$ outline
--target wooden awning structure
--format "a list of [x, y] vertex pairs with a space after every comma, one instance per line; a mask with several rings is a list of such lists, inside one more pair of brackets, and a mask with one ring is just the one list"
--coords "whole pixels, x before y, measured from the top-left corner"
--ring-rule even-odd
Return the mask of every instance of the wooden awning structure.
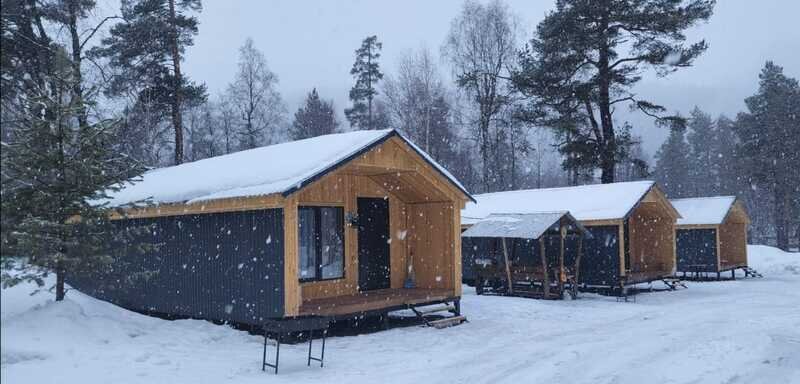
[[530, 213], [520, 214], [492, 214], [485, 218], [477, 221], [468, 229], [462, 233], [462, 237], [516, 238], [529, 239], [540, 239], [548, 230], [556, 233], [560, 231], [559, 226], [564, 225], [567, 233], [580, 233], [591, 237], [586, 229], [567, 211]]
[[[582, 225], [567, 211], [550, 212], [494, 214], [479, 220], [462, 233], [462, 237], [473, 238], [498, 238], [502, 240], [504, 270], [507, 293], [514, 294], [515, 276], [524, 276], [523, 280], [528, 282], [539, 281], [542, 288], [541, 297], [546, 299], [555, 297], [551, 293], [551, 284], [555, 283], [556, 297], [563, 296], [564, 284], [570, 284], [574, 296], [577, 292], [578, 271], [580, 264], [582, 239], [579, 243], [574, 265], [565, 266], [565, 238], [571, 234], [581, 237], [591, 237], [591, 233]], [[538, 251], [541, 261], [540, 270], [536, 272], [529, 271], [525, 268], [519, 269], [512, 265], [508, 250], [507, 239], [521, 239], [536, 240], [538, 244]], [[545, 240], [546, 236], [555, 236], [559, 238], [559, 252], [557, 260], [557, 270], [551, 275], [546, 251]]]

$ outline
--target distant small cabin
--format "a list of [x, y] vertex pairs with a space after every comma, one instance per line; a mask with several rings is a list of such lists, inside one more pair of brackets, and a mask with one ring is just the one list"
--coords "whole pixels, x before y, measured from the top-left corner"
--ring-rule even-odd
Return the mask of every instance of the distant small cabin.
[[[116, 258], [111, 272], [94, 276], [75, 276], [70, 283], [88, 294], [135, 310], [157, 314], [259, 325], [264, 319], [314, 315], [338, 318], [377, 314], [424, 303], [458, 304], [461, 293], [460, 209], [473, 198], [449, 172], [395, 130], [340, 133], [258, 148], [147, 172], [137, 181], [112, 194], [108, 204], [123, 209], [113, 217], [119, 231], [133, 231], [135, 238], [124, 245], [123, 256]], [[133, 250], [143, 245], [151, 246], [145, 252]]]
[[[653, 281], [672, 276], [675, 270], [675, 223], [680, 216], [658, 186], [651, 180], [557, 188], [522, 190], [474, 195], [476, 203], [468, 203], [462, 213], [462, 229], [492, 214], [505, 212], [530, 213], [549, 211], [567, 211], [593, 235], [582, 239], [583, 256], [580, 263], [579, 280], [582, 285], [617, 288], [638, 283]], [[463, 249], [464, 280], [474, 279], [473, 269], [474, 261], [469, 257], [480, 257]], [[577, 249], [575, 237], [567, 239], [567, 249]]]
[[682, 216], [677, 223], [677, 271], [682, 273], [695, 275], [722, 272], [747, 267], [747, 228], [750, 222], [749, 216], [740, 200], [733, 196], [717, 196], [696, 198], [674, 199], [670, 201]]
[[[575, 297], [577, 293], [577, 284], [582, 252], [581, 247], [582, 236], [592, 236], [569, 213], [564, 211], [521, 214], [494, 214], [475, 222], [462, 233], [462, 256], [472, 261], [473, 282], [479, 295], [486, 292], [549, 299], [563, 298], [566, 291]], [[572, 237], [577, 248], [567, 248], [567, 240]]]

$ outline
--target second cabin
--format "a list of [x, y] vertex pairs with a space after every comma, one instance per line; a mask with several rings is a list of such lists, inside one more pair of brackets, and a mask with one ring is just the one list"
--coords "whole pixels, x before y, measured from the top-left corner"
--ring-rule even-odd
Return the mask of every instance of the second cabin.
[[676, 199], [670, 200], [682, 217], [677, 224], [677, 271], [686, 276], [697, 278], [705, 278], [714, 273], [718, 279], [721, 272], [731, 271], [731, 276], [735, 277], [735, 269], [744, 269], [745, 275], [758, 274], [748, 267], [747, 250], [747, 229], [750, 219], [742, 203], [733, 196], [707, 197]]
[[[522, 214], [552, 211], [567, 211], [592, 235], [582, 240], [582, 253], [578, 282], [582, 285], [617, 289], [634, 284], [659, 280], [673, 276], [675, 269], [676, 252], [675, 243], [675, 224], [680, 216], [657, 185], [652, 180], [558, 188], [523, 190], [475, 195], [476, 203], [469, 203], [462, 212], [462, 227], [467, 228], [472, 224], [492, 215], [511, 212]], [[474, 257], [481, 257], [464, 249], [464, 277], [468, 282], [474, 278]], [[567, 237], [567, 249], [577, 249], [576, 239]]]
[[139, 180], [111, 194], [108, 204], [122, 209], [114, 218], [117, 228], [132, 235], [116, 249], [120, 254], [109, 273], [98, 276], [75, 276], [69, 282], [86, 293], [138, 311], [171, 316], [196, 318], [259, 325], [266, 319], [323, 316], [334, 319], [385, 313], [423, 304], [444, 303], [458, 316], [461, 291], [460, 209], [472, 198], [455, 178], [412, 143], [394, 130], [350, 132], [273, 145], [147, 172]]

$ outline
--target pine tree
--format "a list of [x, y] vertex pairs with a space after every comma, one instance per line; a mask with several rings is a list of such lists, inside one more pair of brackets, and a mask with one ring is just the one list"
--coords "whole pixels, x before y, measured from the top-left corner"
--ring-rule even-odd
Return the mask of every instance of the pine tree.
[[646, 179], [651, 176], [649, 166], [645, 158], [644, 150], [642, 148], [642, 138], [637, 135], [627, 135], [631, 136], [626, 145], [622, 146], [622, 155], [618, 162], [618, 167], [616, 179], [620, 181], [633, 181]]
[[355, 51], [356, 60], [350, 72], [357, 81], [350, 91], [349, 97], [353, 104], [351, 108], [345, 109], [345, 114], [351, 126], [361, 129], [379, 129], [384, 122], [376, 118], [374, 100], [378, 93], [376, 85], [383, 77], [378, 61], [383, 44], [377, 40], [377, 36], [372, 35], [364, 39], [360, 48]]
[[714, 134], [715, 154], [712, 160], [718, 181], [718, 189], [720, 194], [728, 195], [735, 194], [743, 188], [743, 179], [739, 174], [739, 159], [736, 154], [737, 150], [736, 136], [734, 130], [734, 122], [726, 116], [722, 115], [716, 119]]
[[689, 179], [689, 159], [688, 157], [689, 149], [685, 139], [686, 131], [686, 125], [680, 120], [673, 120], [670, 125], [670, 135], [666, 141], [656, 153], [656, 164], [654, 174], [655, 179], [663, 187], [666, 194], [671, 198], [686, 197], [692, 195], [687, 186]]
[[135, 89], [138, 103], [148, 106], [142, 108], [157, 112], [159, 119], [170, 116], [174, 135], [174, 163], [179, 164], [184, 161], [183, 122], [183, 112], [187, 105], [199, 105], [207, 99], [205, 85], [196, 84], [188, 79], [181, 71], [181, 61], [186, 48], [193, 44], [193, 39], [198, 31], [198, 17], [189, 15], [202, 9], [200, 0], [123, 0], [121, 10], [123, 21], [113, 26], [110, 31], [110, 36], [102, 40], [102, 46], [93, 50], [92, 55], [110, 58], [110, 64], [117, 72], [110, 85], [109, 91], [110, 95], [124, 95]]
[[715, 166], [715, 160], [717, 153], [716, 133], [713, 120], [710, 115], [695, 107], [690, 113], [690, 117], [688, 121], [689, 132], [687, 134], [687, 140], [690, 146], [689, 165], [689, 185], [687, 186], [692, 196], [705, 196], [716, 195], [719, 193], [718, 182], [718, 176]]
[[321, 100], [315, 88], [308, 94], [304, 105], [299, 108], [295, 114], [294, 121], [290, 130], [290, 139], [297, 140], [334, 133], [338, 126], [338, 122], [336, 118], [333, 102]]
[[[133, 161], [114, 150], [116, 121], [103, 119], [89, 119], [87, 111], [94, 105], [91, 95], [77, 92], [85, 86], [69, 51], [48, 38], [45, 29], [33, 27], [43, 23], [41, 10], [34, 2], [20, 8], [15, 23], [14, 39], [20, 39], [13, 50], [3, 53], [14, 56], [18, 66], [10, 82], [15, 85], [14, 104], [15, 123], [9, 127], [2, 144], [2, 216], [9, 215], [16, 218], [4, 239], [3, 265], [7, 268], [14, 262], [6, 256], [13, 253], [25, 257], [34, 268], [25, 267], [13, 275], [3, 270], [3, 285], [8, 286], [24, 281], [34, 281], [41, 287], [47, 274], [54, 272], [56, 300], [64, 300], [66, 275], [100, 268], [113, 258], [107, 246], [114, 236], [108, 225], [108, 211], [102, 204], [106, 194], [143, 170]], [[34, 61], [16, 60], [23, 57], [37, 57]]]
[[772, 196], [773, 227], [779, 248], [788, 250], [793, 223], [793, 213], [797, 211], [800, 203], [800, 145], [800, 87], [797, 80], [784, 75], [782, 67], [768, 61], [759, 76], [759, 91], [745, 100], [748, 112], [738, 114], [735, 128], [739, 141], [738, 147], [744, 161], [745, 172], [751, 177], [755, 184], [769, 191]]
[[644, 70], [651, 68], [662, 76], [689, 65], [708, 48], [704, 40], [686, 46], [685, 30], [711, 17], [714, 0], [643, 0], [625, 1], [557, 0], [555, 11], [548, 14], [538, 26], [534, 37], [521, 55], [520, 69], [513, 77], [515, 87], [529, 97], [531, 104], [527, 115], [534, 123], [558, 127], [557, 120], [564, 117], [574, 119], [579, 113], [590, 134], [591, 142], [581, 139], [578, 143], [594, 154], [581, 154], [584, 158], [596, 160], [595, 166], [601, 170], [601, 182], [606, 183], [613, 182], [618, 150], [617, 135], [620, 131], [615, 128], [613, 114], [615, 109], [625, 104], [657, 119], [671, 119], [663, 114], [666, 109], [650, 101], [640, 99], [629, 90], [639, 81]]

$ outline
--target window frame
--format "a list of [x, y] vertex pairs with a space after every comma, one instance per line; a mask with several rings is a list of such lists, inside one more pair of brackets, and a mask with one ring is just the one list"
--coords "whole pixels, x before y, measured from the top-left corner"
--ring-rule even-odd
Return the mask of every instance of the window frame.
[[[328, 281], [341, 280], [346, 278], [346, 246], [344, 218], [344, 207], [340, 205], [298, 205], [298, 224], [297, 228], [298, 234], [298, 241], [297, 245], [298, 249], [298, 282], [303, 283], [319, 282]], [[340, 276], [327, 278], [322, 277], [322, 218], [322, 210], [327, 208], [340, 210], [339, 225], [341, 229], [342, 255], [342, 270]], [[301, 272], [300, 265], [302, 255], [300, 253], [300, 245], [301, 237], [299, 236], [300, 226], [300, 210], [309, 210], [313, 211], [314, 221], [313, 235], [316, 240], [314, 248], [314, 265], [315, 277], [304, 278], [299, 276]]]

